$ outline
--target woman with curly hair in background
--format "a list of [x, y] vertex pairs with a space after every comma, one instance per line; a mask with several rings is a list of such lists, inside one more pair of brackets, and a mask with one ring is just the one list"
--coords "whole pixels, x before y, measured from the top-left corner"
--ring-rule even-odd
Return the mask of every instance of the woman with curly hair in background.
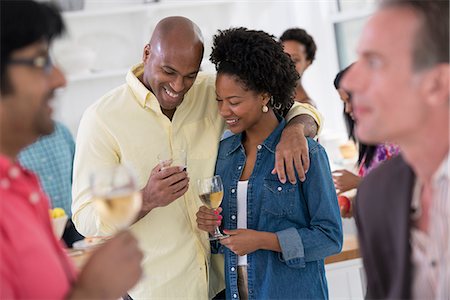
[[294, 64], [274, 37], [262, 31], [249, 30], [245, 28], [236, 28], [221, 31], [214, 38], [214, 43], [210, 60], [215, 64], [217, 72], [216, 85], [217, 100], [220, 113], [234, 135], [221, 141], [216, 166], [216, 173], [222, 177], [224, 188], [224, 197], [221, 208], [215, 211], [202, 206], [197, 213], [197, 222], [200, 229], [212, 233], [215, 227], [223, 221], [223, 228], [228, 237], [212, 243], [212, 250], [225, 254], [226, 296], [232, 299], [247, 299], [328, 298], [328, 293], [324, 267], [324, 258], [340, 251], [342, 243], [342, 229], [338, 206], [328, 161], [324, 148], [312, 139], [308, 139], [310, 166], [306, 180], [282, 184], [272, 172], [275, 156], [275, 148], [285, 125], [283, 117], [293, 102], [293, 93], [298, 76]]

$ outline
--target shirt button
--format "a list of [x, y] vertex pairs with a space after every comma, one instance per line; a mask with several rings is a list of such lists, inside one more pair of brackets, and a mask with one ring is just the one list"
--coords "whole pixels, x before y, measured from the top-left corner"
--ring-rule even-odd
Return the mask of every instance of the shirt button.
[[237, 294], [233, 294], [233, 298], [237, 299], [235, 298], [237, 298]]
[[231, 217], [232, 220], [235, 220], [236, 218], [235, 214], [234, 216], [233, 214]]
[[32, 192], [29, 196], [29, 201], [33, 204], [37, 204], [35, 203], [39, 202], [40, 198], [40, 195], [36, 192]]
[[238, 170], [241, 170], [242, 168], [242, 166], [238, 166]]
[[6, 178], [4, 178], [0, 180], [0, 187], [4, 189], [8, 189], [10, 186], [10, 181]]
[[231, 267], [230, 271], [231, 270], [233, 273], [235, 271], [235, 267]]
[[277, 189], [278, 191], [282, 191], [282, 187], [280, 185]]
[[235, 193], [235, 189], [233, 189], [232, 188], [231, 193]]
[[18, 178], [20, 174], [20, 172], [19, 168], [15, 167], [13, 167], [9, 169], [8, 174], [12, 179]]
[[258, 145], [257, 148], [259, 150], [263, 147], [260, 145]]

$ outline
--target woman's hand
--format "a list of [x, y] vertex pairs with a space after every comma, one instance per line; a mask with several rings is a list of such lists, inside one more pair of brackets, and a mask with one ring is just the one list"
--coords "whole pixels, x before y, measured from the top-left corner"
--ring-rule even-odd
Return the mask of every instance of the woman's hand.
[[226, 238], [220, 240], [220, 243], [228, 248], [237, 255], [241, 256], [246, 255], [260, 249], [260, 242], [259, 238], [260, 232], [254, 230], [248, 229], [238, 229], [234, 230], [224, 230], [224, 233], [230, 235], [230, 237]]
[[343, 193], [352, 189], [357, 188], [361, 181], [360, 177], [344, 169], [339, 170], [335, 171], [332, 174], [336, 192], [339, 195]]
[[196, 215], [197, 217], [196, 221], [199, 229], [214, 234], [214, 231], [216, 227], [220, 226], [222, 218], [223, 217], [219, 214], [222, 212], [222, 208], [220, 206], [217, 210], [207, 208], [206, 206], [201, 206], [198, 211]]

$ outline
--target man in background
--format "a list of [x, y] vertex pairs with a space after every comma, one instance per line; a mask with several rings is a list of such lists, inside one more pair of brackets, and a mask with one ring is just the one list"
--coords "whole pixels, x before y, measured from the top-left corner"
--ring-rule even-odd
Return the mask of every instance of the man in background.
[[344, 77], [343, 88], [352, 93], [357, 135], [362, 142], [375, 144], [386, 141], [398, 144], [402, 150], [401, 155], [382, 164], [365, 178], [359, 187], [356, 204], [356, 220], [359, 232], [359, 240], [367, 277], [368, 288], [367, 297], [381, 299], [450, 299], [450, 230], [449, 151], [449, 2], [433, 0], [423, 1], [392, 0], [382, 2], [380, 8], [365, 26], [358, 48], [359, 58]]
[[72, 185], [72, 172], [73, 160], [75, 149], [75, 143], [69, 130], [66, 126], [59, 122], [54, 122], [55, 126], [52, 134], [40, 137], [35, 143], [30, 145], [20, 152], [18, 158], [22, 166], [38, 175], [43, 190], [50, 198], [52, 208], [58, 207], [64, 209], [69, 219], [62, 237], [68, 247], [72, 246], [73, 242], [83, 239], [83, 236], [77, 232], [71, 218], [72, 214], [71, 211], [72, 197], [71, 193]]
[[116, 299], [124, 295], [137, 281], [141, 275], [140, 263], [142, 255], [138, 248], [136, 239], [128, 232], [121, 232], [94, 252], [79, 274], [54, 234], [49, 217], [49, 204], [47, 196], [41, 189], [36, 176], [22, 167], [17, 160], [19, 152], [42, 136], [53, 133], [52, 109], [49, 104], [56, 89], [65, 85], [66, 81], [60, 70], [52, 64], [49, 55], [50, 44], [54, 37], [62, 33], [64, 28], [60, 14], [49, 6], [31, 1], [0, 1], [0, 8], [0, 54], [1, 85], [0, 90], [0, 281], [0, 299]]

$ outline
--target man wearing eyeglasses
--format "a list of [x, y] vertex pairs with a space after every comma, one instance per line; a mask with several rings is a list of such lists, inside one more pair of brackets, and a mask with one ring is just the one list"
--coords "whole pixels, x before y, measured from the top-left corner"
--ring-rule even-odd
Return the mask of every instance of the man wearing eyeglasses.
[[1, 40], [0, 45], [1, 60], [0, 65], [1, 76], [0, 95], [0, 299], [116, 299], [124, 295], [137, 281], [141, 275], [140, 262], [143, 254], [138, 249], [136, 239], [128, 232], [122, 232], [94, 252], [79, 274], [54, 235], [49, 217], [49, 205], [47, 197], [40, 187], [37, 177], [32, 173], [24, 169], [17, 161], [18, 153], [41, 136], [50, 134], [54, 129], [52, 118], [52, 109], [50, 103], [56, 89], [65, 85], [65, 77], [58, 68], [52, 65], [48, 53], [50, 43], [54, 37], [60, 34], [64, 28], [61, 17], [57, 11], [46, 5], [30, 1], [2, 1], [0, 3]]

